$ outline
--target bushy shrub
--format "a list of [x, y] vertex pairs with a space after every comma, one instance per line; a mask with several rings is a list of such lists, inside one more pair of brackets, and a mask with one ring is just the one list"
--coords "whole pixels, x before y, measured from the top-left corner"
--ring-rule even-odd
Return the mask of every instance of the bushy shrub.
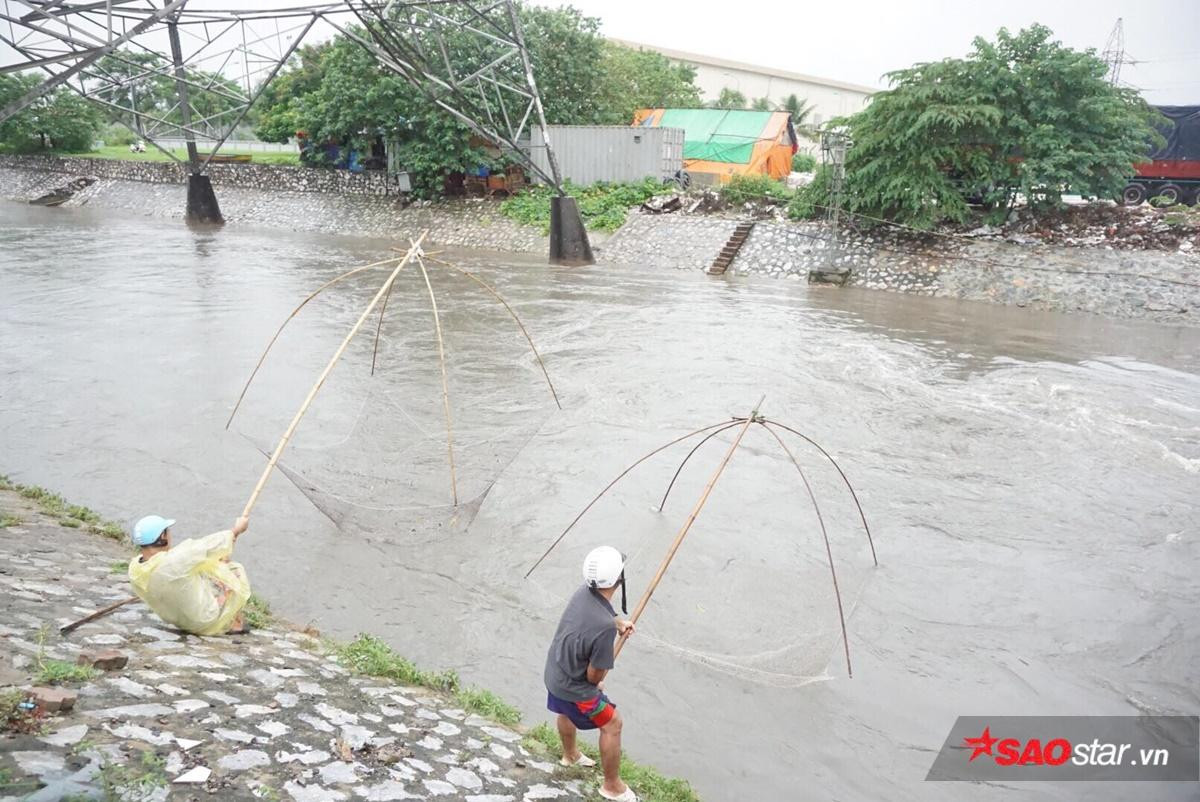
[[813, 180], [807, 185], [795, 191], [787, 209], [789, 219], [795, 220], [816, 219], [824, 216], [830, 197], [830, 179], [828, 167], [821, 165], [816, 168]]
[[[654, 195], [673, 191], [671, 187], [666, 187], [654, 179], [647, 179], [641, 182], [627, 183], [597, 183], [583, 188], [568, 182], [565, 187], [567, 194], [576, 198], [581, 216], [586, 227], [590, 230], [609, 232], [614, 231], [624, 223], [629, 209], [643, 203]], [[541, 226], [544, 232], [548, 232], [550, 223], [550, 199], [555, 193], [552, 188], [539, 186], [518, 194], [504, 201], [500, 207], [501, 213], [521, 223]]]
[[110, 124], [101, 132], [100, 137], [106, 145], [113, 146], [127, 146], [133, 143], [137, 139], [136, 135], [124, 126], [119, 124]]
[[783, 204], [791, 200], [793, 193], [786, 185], [765, 175], [736, 175], [720, 189], [722, 198], [727, 204], [738, 206], [751, 201], [766, 201]]
[[815, 172], [817, 165], [817, 159], [811, 154], [803, 152], [798, 152], [793, 155], [791, 168], [792, 172]]

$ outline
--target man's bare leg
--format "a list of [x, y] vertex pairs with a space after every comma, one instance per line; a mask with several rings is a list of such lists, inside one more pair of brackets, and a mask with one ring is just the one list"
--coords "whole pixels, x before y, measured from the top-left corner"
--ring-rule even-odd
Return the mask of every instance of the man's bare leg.
[[558, 714], [557, 719], [557, 728], [563, 747], [563, 755], [566, 760], [573, 763], [579, 760], [581, 754], [577, 747], [577, 728], [566, 715]]
[[621, 734], [623, 722], [620, 712], [616, 711], [612, 719], [600, 729], [599, 746], [604, 777], [603, 789], [611, 794], [616, 795], [623, 794], [627, 787], [621, 779], [619, 774], [621, 754]]

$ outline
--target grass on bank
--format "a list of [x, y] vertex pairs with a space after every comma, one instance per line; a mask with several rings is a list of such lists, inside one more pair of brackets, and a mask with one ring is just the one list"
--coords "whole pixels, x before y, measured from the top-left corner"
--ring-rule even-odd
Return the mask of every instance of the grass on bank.
[[[674, 193], [676, 189], [653, 179], [632, 183], [598, 183], [583, 187], [566, 182], [565, 189], [567, 194], [577, 199], [580, 214], [587, 229], [605, 232], [614, 231], [624, 224], [629, 209], [639, 205], [655, 195]], [[500, 213], [520, 223], [538, 226], [547, 234], [550, 226], [550, 199], [556, 194], [552, 188], [536, 186], [506, 199], [500, 205]]]
[[[407, 685], [420, 686], [451, 693], [463, 709], [510, 726], [516, 726], [521, 719], [520, 711], [490, 691], [462, 686], [456, 673], [452, 671], [434, 672], [425, 671], [398, 654], [378, 638], [363, 634], [350, 643], [334, 646], [333, 651], [341, 663], [357, 673], [389, 679]], [[622, 757], [621, 776], [645, 802], [699, 802], [699, 798], [686, 781], [666, 777], [657, 771]], [[560, 747], [557, 732], [543, 722], [527, 732], [522, 742], [526, 747], [539, 754], [557, 758]], [[581, 744], [581, 748], [599, 762], [598, 752], [588, 744]]]
[[398, 654], [378, 638], [363, 633], [351, 643], [334, 646], [334, 652], [341, 663], [357, 673], [390, 679], [406, 685], [419, 686], [450, 693], [463, 709], [511, 726], [520, 723], [520, 712], [490, 691], [462, 685], [457, 673], [451, 670], [436, 672], [423, 670], [407, 659]]
[[[43, 513], [57, 520], [60, 525], [72, 528], [82, 528], [115, 540], [122, 540], [125, 535], [124, 528], [115, 522], [102, 518], [98, 513], [84, 506], [70, 504], [60, 495], [34, 485], [23, 485], [12, 482], [6, 475], [0, 474], [0, 490], [14, 491], [23, 497], [36, 503]], [[3, 521], [12, 521], [1, 525], [8, 526], [19, 524], [20, 520], [9, 514], [5, 514]]]
[[[130, 152], [127, 145], [107, 145], [91, 151], [83, 151], [63, 154], [64, 156], [150, 162], [168, 162], [172, 160], [159, 149], [147, 143], [146, 152]], [[251, 155], [251, 163], [299, 166], [299, 152], [275, 152], [227, 150], [223, 148], [217, 152], [221, 155]], [[188, 158], [186, 148], [168, 148], [168, 150], [179, 159], [186, 162]], [[201, 159], [206, 158], [208, 151], [201, 147]]]
[[[620, 769], [621, 778], [637, 793], [639, 799], [648, 802], [699, 802], [699, 797], [685, 780], [666, 777], [655, 769], [637, 764], [623, 754]], [[529, 731], [522, 740], [522, 745], [534, 753], [555, 759], [560, 755], [561, 747], [557, 731], [546, 723], [541, 723]], [[578, 743], [581, 750], [599, 763], [600, 758], [598, 749], [580, 739]], [[590, 771], [598, 772], [598, 768]]]
[[252, 592], [243, 611], [243, 617], [246, 625], [253, 629], [262, 629], [270, 625], [274, 619], [269, 604], [263, 599]]

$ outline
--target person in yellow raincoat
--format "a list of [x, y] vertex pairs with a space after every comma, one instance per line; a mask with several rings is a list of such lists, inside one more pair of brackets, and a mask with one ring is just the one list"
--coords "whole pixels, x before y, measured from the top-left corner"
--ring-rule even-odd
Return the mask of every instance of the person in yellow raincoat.
[[210, 635], [244, 631], [241, 613], [250, 595], [250, 586], [243, 566], [230, 560], [235, 540], [248, 528], [248, 518], [238, 518], [232, 529], [220, 531], [203, 537], [184, 540], [173, 546], [170, 528], [176, 521], [152, 515], [140, 519], [134, 526], [132, 540], [140, 549], [139, 557], [130, 561], [128, 575], [135, 593], [165, 622], [193, 634]]

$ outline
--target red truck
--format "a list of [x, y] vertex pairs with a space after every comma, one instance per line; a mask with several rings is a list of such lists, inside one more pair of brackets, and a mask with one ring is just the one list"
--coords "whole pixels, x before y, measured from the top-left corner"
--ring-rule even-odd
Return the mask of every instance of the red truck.
[[1150, 155], [1150, 161], [1134, 165], [1135, 175], [1121, 192], [1122, 205], [1138, 205], [1148, 198], [1159, 198], [1167, 205], [1182, 203], [1194, 205], [1200, 197], [1200, 105], [1186, 106], [1160, 106], [1154, 107], [1170, 122], [1160, 130], [1166, 141], [1164, 146]]

